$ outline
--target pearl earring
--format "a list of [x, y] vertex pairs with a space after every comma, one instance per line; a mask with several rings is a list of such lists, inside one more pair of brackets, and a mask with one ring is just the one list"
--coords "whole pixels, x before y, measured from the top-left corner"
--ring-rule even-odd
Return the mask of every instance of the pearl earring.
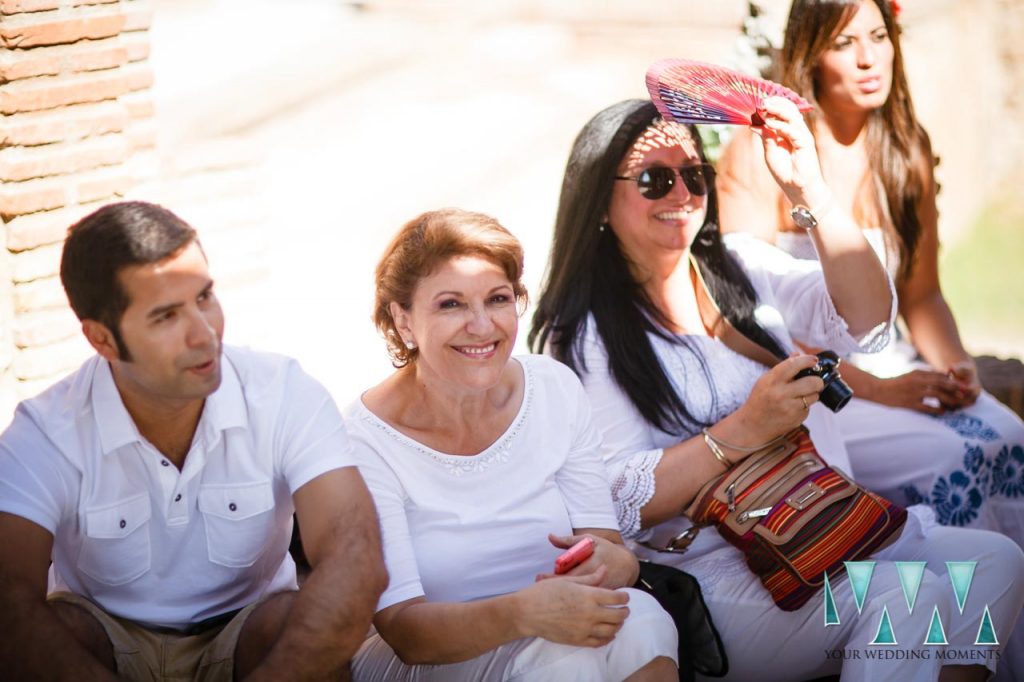
[[407, 349], [412, 350], [417, 348], [417, 344], [413, 341], [409, 340], [405, 340], [405, 345]]
[[599, 224], [599, 230], [600, 232], [604, 232], [606, 230], [607, 224], [608, 223], [603, 223]]

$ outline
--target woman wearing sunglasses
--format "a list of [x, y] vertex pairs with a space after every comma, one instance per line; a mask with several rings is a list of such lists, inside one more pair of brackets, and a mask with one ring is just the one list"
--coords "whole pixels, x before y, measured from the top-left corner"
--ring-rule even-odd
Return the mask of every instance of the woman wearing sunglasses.
[[[818, 106], [807, 118], [816, 139], [824, 175], [837, 182], [836, 205], [855, 216], [897, 283], [901, 316], [912, 338], [897, 339], [875, 356], [854, 356], [844, 367], [844, 377], [858, 395], [840, 415], [839, 423], [857, 478], [870, 487], [900, 504], [931, 503], [940, 523], [1002, 531], [1024, 546], [1024, 422], [980, 387], [974, 361], [963, 346], [952, 314], [941, 292], [938, 271], [938, 218], [933, 155], [927, 135], [916, 119], [901, 57], [898, 25], [888, 0], [843, 1], [797, 0], [793, 4], [777, 69], [782, 81]], [[749, 231], [800, 258], [815, 258], [810, 235], [794, 224], [780, 207], [785, 202], [759, 157], [757, 140], [743, 133], [730, 145], [721, 163], [722, 228], [726, 231]], [[1017, 653], [1018, 676], [1024, 679], [1024, 638]]]
[[[794, 378], [799, 371], [815, 364], [814, 356], [791, 353], [794, 336], [839, 352], [880, 348], [890, 332], [895, 303], [890, 279], [854, 221], [841, 210], [829, 209], [830, 191], [822, 179], [810, 133], [794, 104], [776, 97], [765, 102], [762, 152], [778, 186], [802, 220], [818, 222], [811, 234], [821, 262], [798, 260], [748, 235], [719, 235], [714, 181], [695, 128], [661, 120], [650, 101], [622, 101], [596, 115], [577, 136], [565, 172], [548, 270], [529, 341], [569, 365], [582, 379], [601, 433], [621, 530], [625, 536], [659, 547], [692, 525], [682, 514], [702, 485], [744, 457], [746, 452], [806, 422], [819, 451], [834, 467], [850, 470], [833, 414], [816, 402], [824, 384], [817, 376]], [[985, 590], [998, 629], [1008, 633], [1024, 599], [1024, 555], [1012, 542], [996, 534], [935, 526], [926, 508], [914, 508], [899, 540], [874, 556], [878, 561], [868, 599], [858, 617], [848, 580], [832, 586], [842, 624], [824, 628], [820, 602], [813, 599], [797, 611], [780, 611], [739, 552], [710, 529], [702, 530], [684, 554], [662, 554], [637, 545], [642, 558], [674, 564], [698, 578], [729, 657], [731, 680], [805, 680], [842, 671], [843, 680], [935, 680], [943, 661], [931, 656], [886, 660], [864, 656], [828, 656], [826, 652], [868, 648], [886, 605], [895, 632], [908, 632], [904, 648], [919, 649], [926, 631], [932, 606], [908, 616], [893, 560], [929, 562], [918, 599], [951, 614], [955, 608], [944, 561], [981, 558], [973, 584]], [[721, 327], [706, 303], [710, 298], [734, 328], [780, 361], [773, 369], [740, 355], [715, 337]], [[948, 640], [959, 648], [972, 649], [981, 612], [979, 605], [968, 616], [944, 619]], [[712, 449], [701, 429], [722, 446]]]

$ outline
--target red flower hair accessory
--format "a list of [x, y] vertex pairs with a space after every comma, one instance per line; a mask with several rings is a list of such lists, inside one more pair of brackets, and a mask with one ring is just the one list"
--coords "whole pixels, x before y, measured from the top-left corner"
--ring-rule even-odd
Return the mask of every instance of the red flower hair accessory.
[[893, 15], [894, 18], [898, 18], [901, 12], [902, 8], [900, 2], [897, 0], [890, 0], [890, 3]]

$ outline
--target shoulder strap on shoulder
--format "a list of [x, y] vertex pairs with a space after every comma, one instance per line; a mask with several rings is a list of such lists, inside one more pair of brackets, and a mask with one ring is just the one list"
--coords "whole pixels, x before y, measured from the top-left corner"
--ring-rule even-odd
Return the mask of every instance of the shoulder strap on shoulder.
[[768, 367], [773, 367], [780, 361], [770, 352], [744, 335], [731, 324], [721, 312], [711, 295], [703, 278], [698, 265], [691, 253], [690, 258], [691, 276], [696, 279], [695, 291], [700, 315], [711, 335], [736, 352]]

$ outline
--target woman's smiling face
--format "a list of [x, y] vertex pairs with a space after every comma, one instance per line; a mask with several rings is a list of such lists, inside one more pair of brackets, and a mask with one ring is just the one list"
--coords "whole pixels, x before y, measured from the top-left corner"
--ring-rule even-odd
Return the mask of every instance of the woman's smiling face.
[[[704, 223], [707, 207], [707, 194], [692, 194], [676, 174], [673, 185], [665, 196], [653, 200], [643, 197], [636, 181], [619, 179], [614, 184], [608, 210], [608, 223], [618, 239], [626, 257], [633, 265], [644, 269], [662, 256], [679, 253], [687, 249]], [[645, 170], [656, 167], [671, 169], [677, 174], [680, 167], [700, 165], [703, 161], [696, 142], [688, 129], [680, 124], [658, 120], [644, 131], [625, 155], [618, 166], [617, 175], [621, 178], [636, 178]]]
[[410, 307], [406, 310], [394, 302], [391, 306], [397, 329], [405, 341], [415, 343], [418, 348], [416, 362], [417, 372], [429, 374], [431, 378], [471, 391], [484, 390], [497, 384], [511, 355], [518, 331], [518, 308], [513, 285], [501, 267], [490, 261], [474, 255], [451, 258], [417, 284]]

